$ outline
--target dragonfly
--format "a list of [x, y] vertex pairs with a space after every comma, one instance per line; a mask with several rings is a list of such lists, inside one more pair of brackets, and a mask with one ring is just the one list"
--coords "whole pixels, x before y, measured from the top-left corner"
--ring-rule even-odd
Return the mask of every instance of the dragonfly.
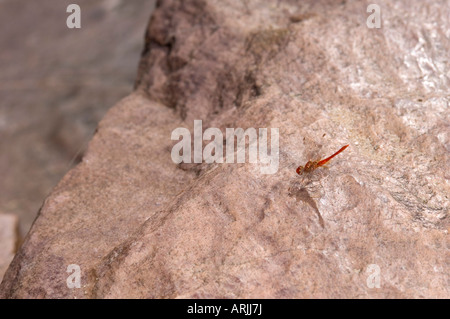
[[311, 172], [324, 165], [328, 162], [334, 157], [346, 149], [349, 145], [345, 145], [335, 153], [332, 155], [326, 158], [321, 160], [313, 161], [309, 160], [305, 165], [306, 166], [300, 166], [296, 169], [296, 173], [299, 175], [303, 175], [302, 174]]

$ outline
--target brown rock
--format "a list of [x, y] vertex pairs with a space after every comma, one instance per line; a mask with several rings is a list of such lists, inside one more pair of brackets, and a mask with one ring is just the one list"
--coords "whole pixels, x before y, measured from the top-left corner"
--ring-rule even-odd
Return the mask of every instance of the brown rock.
[[[126, 298], [214, 298], [219, 297], [268, 298], [448, 298], [449, 161], [448, 58], [449, 6], [421, 1], [381, 2], [383, 26], [380, 30], [366, 27], [366, 5], [359, 2], [306, 2], [299, 11], [297, 2], [175, 1], [161, 1], [150, 22], [135, 92], [111, 109], [102, 121], [81, 164], [67, 174], [45, 202], [36, 221], [0, 285], [2, 298]], [[260, 164], [174, 164], [171, 160], [171, 131], [177, 127], [192, 127], [194, 119], [203, 119], [203, 127], [280, 128], [280, 167], [275, 175], [260, 174]], [[328, 169], [321, 168], [302, 179], [294, 170], [309, 159], [329, 155], [346, 143], [351, 146], [331, 162]], [[82, 289], [66, 287], [67, 265], [80, 265]], [[292, 24], [290, 17], [301, 12], [310, 18]], [[373, 286], [379, 270], [379, 288]]]
[[2, 280], [3, 276], [14, 256], [19, 241], [18, 230], [18, 216], [11, 214], [6, 214], [0, 213], [0, 281]]

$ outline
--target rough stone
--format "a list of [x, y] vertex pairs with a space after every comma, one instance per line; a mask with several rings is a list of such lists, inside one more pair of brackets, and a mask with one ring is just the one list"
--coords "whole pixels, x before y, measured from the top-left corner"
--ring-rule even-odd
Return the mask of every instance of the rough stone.
[[[0, 298], [314, 298], [448, 298], [450, 161], [449, 64], [449, 2], [419, 1], [378, 1], [382, 11], [382, 29], [367, 28], [367, 2], [355, 1], [228, 1], [160, 1], [151, 19], [134, 92], [110, 110], [102, 120], [81, 163], [64, 177], [43, 205], [37, 219], [1, 283]], [[203, 127], [280, 128], [280, 167], [275, 175], [260, 174], [260, 164], [174, 164], [171, 160], [171, 131], [178, 127], [192, 128], [194, 119], [203, 119]], [[301, 179], [294, 170], [309, 159], [329, 155], [346, 143], [351, 146], [325, 167]], [[69, 289], [66, 284], [68, 264], [79, 264], [82, 275], [82, 289]], [[370, 286], [379, 269], [380, 288]]]
[[4, 274], [13, 258], [17, 248], [19, 242], [18, 227], [18, 216], [11, 214], [6, 214], [0, 213], [0, 283], [2, 279]]

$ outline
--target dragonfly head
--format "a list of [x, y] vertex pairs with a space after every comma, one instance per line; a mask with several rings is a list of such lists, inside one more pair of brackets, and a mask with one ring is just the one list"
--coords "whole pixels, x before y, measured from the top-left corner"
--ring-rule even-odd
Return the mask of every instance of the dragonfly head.
[[296, 170], [296, 172], [298, 175], [302, 175], [304, 168], [303, 166], [299, 166]]

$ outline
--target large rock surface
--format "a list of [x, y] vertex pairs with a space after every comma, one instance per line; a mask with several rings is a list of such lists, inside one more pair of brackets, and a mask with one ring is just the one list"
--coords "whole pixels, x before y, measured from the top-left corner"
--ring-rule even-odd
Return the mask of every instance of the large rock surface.
[[13, 258], [17, 248], [19, 242], [18, 225], [18, 219], [17, 215], [0, 213], [0, 282], [2, 279], [4, 274]]
[[[367, 298], [449, 298], [449, 258], [450, 130], [449, 93], [450, 7], [447, 1], [378, 1], [382, 11], [382, 29], [369, 29], [366, 25], [368, 3], [357, 1], [234, 1], [164, 0], [155, 11], [149, 25], [135, 92], [112, 108], [102, 120], [81, 163], [64, 177], [40, 209], [39, 216], [1, 283], [0, 298], [104, 298], [125, 297], [148, 298], [218, 297], [271, 298], [324, 297]], [[203, 119], [203, 127], [280, 128], [280, 167], [275, 175], [260, 174], [260, 164], [174, 164], [171, 159], [171, 131], [178, 127], [192, 128], [194, 119]], [[296, 167], [311, 158], [329, 155], [346, 143], [351, 146], [331, 162], [328, 169], [321, 169], [302, 179], [295, 172]], [[81, 288], [67, 288], [67, 270], [71, 263], [81, 267]], [[379, 288], [369, 285], [379, 269]]]

